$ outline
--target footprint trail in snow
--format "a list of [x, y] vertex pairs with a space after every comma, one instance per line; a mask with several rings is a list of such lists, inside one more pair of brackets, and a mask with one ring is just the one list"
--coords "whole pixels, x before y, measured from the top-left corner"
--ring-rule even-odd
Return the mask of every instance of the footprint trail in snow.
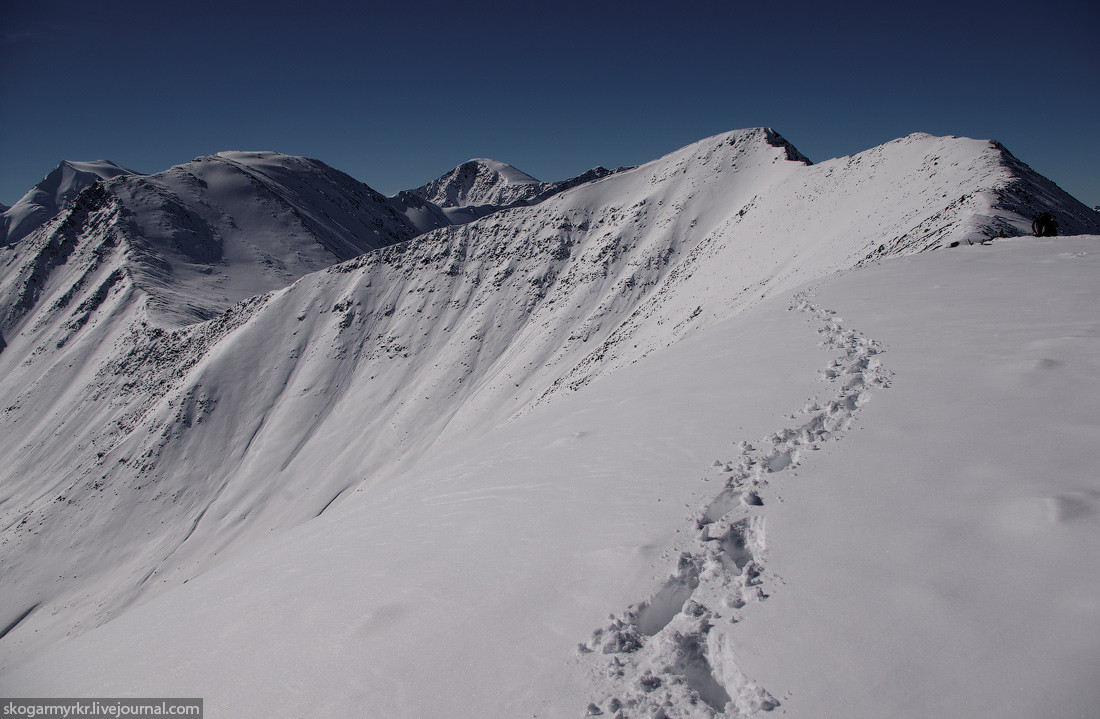
[[724, 479], [724, 490], [694, 514], [673, 573], [652, 596], [613, 616], [578, 649], [593, 678], [593, 698], [587, 709], [587, 716], [608, 714], [616, 719], [653, 718], [743, 717], [778, 708], [779, 703], [763, 686], [745, 676], [736, 666], [736, 625], [753, 603], [767, 599], [767, 586], [775, 579], [766, 573], [765, 512], [760, 490], [781, 473], [798, 466], [806, 454], [843, 438], [874, 389], [889, 387], [891, 373], [882, 366], [880, 344], [845, 326], [835, 312], [812, 305], [809, 291], [796, 295], [789, 309], [804, 312], [820, 323], [821, 346], [841, 351], [819, 375], [833, 389], [829, 399], [810, 398], [799, 413], [788, 416], [794, 423], [753, 444], [741, 440], [735, 458], [715, 461], [711, 470]]

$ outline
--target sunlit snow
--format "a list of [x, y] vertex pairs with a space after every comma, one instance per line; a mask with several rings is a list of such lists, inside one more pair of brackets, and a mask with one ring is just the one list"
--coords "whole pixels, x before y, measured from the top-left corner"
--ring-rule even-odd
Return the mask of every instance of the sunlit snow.
[[[203, 696], [210, 716], [565, 717], [744, 717], [771, 712], [794, 717], [1087, 716], [1100, 702], [1094, 671], [1100, 638], [1100, 477], [1094, 457], [1100, 384], [1100, 218], [992, 142], [916, 134], [850, 157], [812, 164], [772, 130], [720, 134], [640, 166], [553, 188], [500, 163], [479, 159], [450, 207], [422, 188], [387, 199], [318, 162], [270, 153], [221, 153], [159, 174], [95, 184], [43, 227], [0, 252], [0, 577], [0, 694], [8, 696]], [[1070, 237], [1030, 238], [1032, 216], [1052, 210]], [[529, 198], [502, 191], [534, 186]]]

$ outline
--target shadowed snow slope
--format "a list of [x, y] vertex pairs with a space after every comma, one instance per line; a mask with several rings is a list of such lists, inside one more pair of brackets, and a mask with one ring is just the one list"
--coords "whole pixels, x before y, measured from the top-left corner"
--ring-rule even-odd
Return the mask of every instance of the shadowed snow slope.
[[[652, 162], [465, 225], [440, 228], [284, 284], [321, 252], [352, 251], [340, 226], [403, 227], [401, 208], [354, 186], [340, 196], [282, 170], [303, 160], [268, 154], [224, 154], [139, 180], [122, 178], [91, 188], [53, 222], [4, 252], [0, 365], [0, 520], [6, 601], [0, 621], [0, 681], [51, 690], [38, 662], [73, 661], [132, 630], [147, 638], [152, 623], [209, 613], [223, 659], [248, 667], [247, 692], [231, 694], [227, 666], [168, 667], [184, 688], [256, 716], [321, 697], [341, 713], [363, 706], [394, 716], [432, 716], [461, 694], [471, 715], [506, 716], [550, 702], [551, 689], [568, 702], [652, 701], [607, 679], [606, 667], [577, 659], [592, 676], [579, 684], [567, 670], [573, 649], [598, 629], [601, 647], [640, 645], [629, 675], [644, 685], [675, 651], [690, 658], [660, 681], [672, 699], [697, 699], [699, 712], [756, 711], [785, 696], [738, 668], [726, 634], [703, 629], [722, 608], [714, 562], [739, 576], [735, 603], [753, 600], [763, 528], [756, 516], [731, 517], [735, 489], [698, 481], [698, 457], [727, 459], [751, 507], [758, 467], [790, 474], [819, 432], [842, 435], [871, 388], [883, 385], [871, 341], [829, 322], [803, 298], [800, 314], [822, 320], [829, 349], [848, 352], [842, 365], [825, 367], [817, 333], [773, 310], [804, 283], [893, 256], [1029, 231], [1032, 211], [1053, 210], [1068, 231], [1100, 231], [1096, 216], [991, 142], [914, 135], [854, 156], [811, 165], [775, 132], [757, 128], [711, 137]], [[796, 428], [782, 418], [814, 393], [820, 373], [836, 394]], [[707, 538], [674, 544], [682, 513], [708, 504]], [[280, 692], [244, 711], [245, 696], [284, 684], [284, 671], [309, 685], [294, 701]], [[140, 694], [148, 686], [113, 652], [101, 665]], [[775, 439], [726, 458], [718, 447], [782, 429]], [[259, 626], [295, 645], [292, 657], [275, 657]], [[692, 616], [649, 594], [692, 598], [704, 611]], [[225, 220], [209, 196], [246, 197]], [[70, 676], [75, 690], [101, 678], [92, 667]], [[227, 584], [255, 567], [232, 602]], [[489, 649], [464, 664], [455, 657], [482, 643]], [[534, 667], [511, 682], [496, 680], [517, 665]], [[550, 704], [550, 715], [576, 714], [576, 705]], [[210, 259], [219, 240], [229, 268]], [[172, 631], [193, 632], [192, 619], [179, 619]], [[941, 264], [964, 251], [966, 247], [935, 254]], [[231, 619], [248, 602], [265, 609]], [[610, 612], [621, 626], [599, 629]], [[658, 591], [671, 570], [680, 579]]]
[[138, 174], [105, 160], [88, 162], [64, 161], [10, 208], [0, 207], [4, 211], [0, 217], [0, 246], [15, 243], [54, 217], [71, 203], [81, 191], [102, 179], [108, 179], [122, 175]]

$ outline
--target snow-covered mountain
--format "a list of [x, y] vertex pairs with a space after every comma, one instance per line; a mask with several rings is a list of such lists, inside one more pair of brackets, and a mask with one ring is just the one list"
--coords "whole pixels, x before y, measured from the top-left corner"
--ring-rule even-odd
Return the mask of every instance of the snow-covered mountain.
[[437, 179], [411, 191], [415, 194], [442, 207], [455, 207], [469, 205], [499, 205], [510, 204], [537, 194], [542, 185], [540, 181], [508, 164], [484, 158], [475, 158], [461, 164]]
[[475, 158], [461, 164], [437, 179], [420, 187], [408, 191], [442, 208], [485, 208], [489, 210], [523, 204], [537, 204], [553, 195], [576, 186], [597, 180], [613, 172], [602, 167], [597, 167], [575, 177], [555, 182], [542, 182], [508, 164], [486, 158]]
[[91, 187], [40, 232], [4, 250], [3, 305], [0, 332], [12, 333], [23, 313], [33, 307], [40, 297], [53, 296], [66, 307], [80, 288], [97, 283], [103, 293], [123, 279], [142, 292], [159, 324], [174, 326], [209, 318], [244, 299], [285, 286], [303, 275], [368, 251], [406, 240], [449, 221], [437, 209], [413, 197], [388, 198], [318, 161], [270, 152], [223, 152], [146, 176], [125, 176]]
[[90, 162], [63, 161], [11, 208], [0, 206], [0, 246], [15, 243], [52, 219], [72, 202], [81, 191], [101, 180], [124, 175], [138, 174], [104, 159]]
[[[461, 716], [578, 715], [589, 700], [612, 715], [614, 699], [632, 716], [672, 701], [668, 716], [739, 716], [797, 700], [746, 672], [735, 632], [709, 630], [781, 584], [766, 562], [762, 515], [779, 499], [764, 475], [794, 471], [816, 449], [837, 460], [828, 438], [848, 436], [865, 401], [904, 379], [881, 368], [883, 341], [859, 334], [806, 290], [936, 248], [936, 268], [991, 238], [1029, 234], [1034, 213], [1051, 210], [1067, 233], [1100, 233], [1100, 218], [992, 142], [918, 134], [851, 156], [813, 165], [771, 129], [753, 129], [708, 138], [661, 158], [477, 220], [413, 235], [446, 217], [434, 201], [411, 192], [384, 199], [313, 161], [268, 154], [222, 154], [144, 178], [121, 178], [90, 188], [53, 222], [14, 246], [3, 256], [0, 373], [0, 524], [7, 600], [0, 621], [0, 688], [202, 694], [246, 714], [294, 713], [315, 699], [343, 714], [358, 705], [389, 716], [437, 716], [461, 687]], [[307, 275], [316, 250], [354, 253], [367, 228], [376, 249]], [[859, 283], [847, 280], [842, 298], [885, 332], [873, 309], [890, 294], [883, 289], [856, 304]], [[286, 672], [309, 690], [292, 700], [279, 690], [247, 709], [265, 687], [285, 686]], [[939, 270], [916, 273], [904, 303], [882, 305], [900, 313]], [[187, 658], [203, 640], [220, 644], [200, 669]], [[1094, 263], [1069, 264], [1085, 297]], [[1050, 244], [1036, 259], [1051, 274], [1062, 258]], [[167, 638], [134, 652], [132, 637], [149, 637], [157, 626]], [[233, 690], [219, 679], [244, 673], [246, 689]], [[967, 275], [943, 269], [944, 282], [964, 282]], [[1038, 321], [1021, 341], [1040, 343]], [[990, 436], [969, 424], [959, 436]], [[278, 658], [279, 635], [293, 644]], [[879, 283], [901, 282], [900, 268]], [[900, 366], [921, 366], [913, 353]]]

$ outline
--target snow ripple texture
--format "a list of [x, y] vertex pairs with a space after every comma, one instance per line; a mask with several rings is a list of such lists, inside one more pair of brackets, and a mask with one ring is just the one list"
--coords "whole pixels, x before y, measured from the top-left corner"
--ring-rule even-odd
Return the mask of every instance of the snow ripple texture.
[[616, 719], [643, 717], [657, 719], [751, 716], [777, 708], [781, 703], [757, 682], [745, 676], [736, 665], [736, 626], [755, 603], [765, 600], [777, 577], [767, 571], [764, 503], [761, 490], [782, 473], [799, 466], [806, 455], [844, 437], [874, 389], [890, 387], [891, 373], [881, 364], [882, 345], [845, 325], [835, 312], [813, 305], [810, 291], [797, 294], [789, 308], [806, 313], [820, 324], [821, 346], [841, 351], [819, 374], [833, 390], [829, 399], [810, 398], [800, 412], [787, 416], [796, 422], [755, 443], [739, 442], [737, 454], [730, 460], [715, 460], [710, 471], [722, 475], [724, 489], [690, 518], [691, 528], [671, 575], [653, 595], [614, 616], [577, 649], [593, 675], [593, 701], [587, 706], [587, 716], [611, 715]]

